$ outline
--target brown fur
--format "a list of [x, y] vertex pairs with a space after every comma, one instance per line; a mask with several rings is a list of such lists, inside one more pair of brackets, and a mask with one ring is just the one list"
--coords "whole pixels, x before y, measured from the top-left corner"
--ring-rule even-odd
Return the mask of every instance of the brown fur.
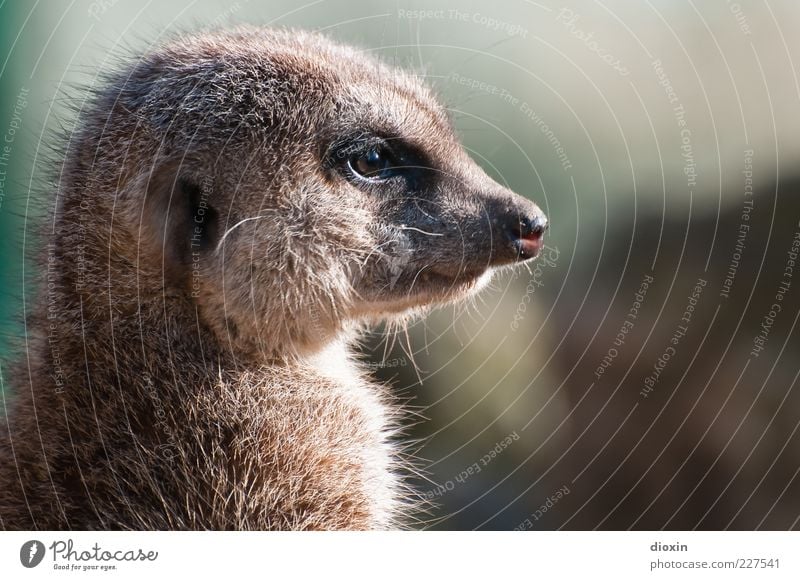
[[[463, 152], [440, 105], [414, 78], [385, 67], [364, 54], [306, 32], [242, 29], [180, 39], [147, 55], [112, 77], [80, 115], [77, 132], [70, 137], [59, 181], [53, 231], [41, 263], [46, 273], [35, 311], [29, 319], [26, 352], [14, 369], [7, 433], [0, 438], [0, 523], [4, 528], [219, 529], [378, 529], [402, 526], [415, 499], [404, 487], [397, 443], [399, 408], [383, 385], [372, 383], [347, 352], [362, 324], [463, 297], [477, 287], [489, 269], [535, 255], [521, 246], [520, 235], [538, 244], [546, 221], [537, 207], [491, 181]], [[351, 168], [375, 140], [403, 152], [403, 168], [380, 180], [362, 179]]]

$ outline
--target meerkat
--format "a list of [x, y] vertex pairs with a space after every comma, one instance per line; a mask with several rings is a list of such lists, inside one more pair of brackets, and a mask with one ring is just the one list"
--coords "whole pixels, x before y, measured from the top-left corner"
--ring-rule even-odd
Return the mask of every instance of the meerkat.
[[351, 350], [361, 330], [376, 321], [423, 314], [430, 307], [463, 299], [478, 290], [496, 270], [533, 258], [540, 250], [547, 219], [537, 205], [491, 180], [461, 148], [445, 110], [415, 76], [395, 70], [362, 52], [306, 31], [243, 28], [178, 38], [111, 75], [81, 111], [58, 172], [57, 201], [40, 261], [44, 275], [37, 303], [28, 319], [24, 354], [6, 379], [14, 398], [6, 403], [0, 445], [0, 524], [7, 529], [385, 529], [405, 526], [417, 500], [406, 482], [398, 441], [403, 411], [386, 386], [371, 380]]

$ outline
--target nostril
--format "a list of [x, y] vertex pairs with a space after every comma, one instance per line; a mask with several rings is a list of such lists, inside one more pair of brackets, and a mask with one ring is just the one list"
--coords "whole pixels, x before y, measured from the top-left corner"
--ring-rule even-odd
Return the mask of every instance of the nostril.
[[547, 221], [545, 217], [540, 214], [534, 217], [524, 216], [515, 216], [508, 225], [512, 243], [517, 255], [517, 259], [527, 260], [536, 256], [539, 252], [543, 243], [543, 234], [547, 227]]
[[536, 216], [535, 218], [523, 217], [519, 218], [512, 228], [512, 233], [516, 239], [539, 239], [547, 228], [547, 222], [545, 218]]

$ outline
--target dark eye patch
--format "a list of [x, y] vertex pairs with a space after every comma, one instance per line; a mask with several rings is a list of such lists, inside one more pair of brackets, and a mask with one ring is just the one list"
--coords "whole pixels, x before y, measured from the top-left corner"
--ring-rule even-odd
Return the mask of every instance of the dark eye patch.
[[434, 173], [422, 153], [414, 146], [398, 138], [386, 138], [371, 134], [363, 133], [342, 139], [332, 145], [329, 150], [328, 165], [335, 168], [351, 181], [357, 184], [360, 182], [368, 185], [393, 184], [405, 183], [405, 189], [415, 190], [422, 186], [425, 179]]

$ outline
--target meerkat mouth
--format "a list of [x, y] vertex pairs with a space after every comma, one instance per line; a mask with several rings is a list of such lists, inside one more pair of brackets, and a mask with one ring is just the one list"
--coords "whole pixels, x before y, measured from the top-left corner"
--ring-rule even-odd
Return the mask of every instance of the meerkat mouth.
[[[542, 222], [521, 218], [516, 227], [510, 228], [507, 238], [500, 243], [495, 251], [482, 262], [467, 259], [465, 254], [458, 265], [445, 263], [430, 263], [420, 267], [409, 269], [393, 279], [393, 288], [396, 292], [395, 297], [400, 304], [414, 303], [415, 305], [445, 303], [460, 299], [485, 287], [495, 272], [505, 268], [514, 266], [535, 258], [540, 254], [544, 246], [544, 234], [547, 227]], [[380, 301], [384, 306], [393, 292], [388, 292]]]
[[535, 231], [527, 234], [521, 234], [515, 242], [518, 250], [519, 257], [522, 261], [534, 258], [540, 253], [543, 245], [543, 237], [541, 231]]
[[371, 300], [367, 300], [362, 310], [363, 314], [370, 316], [380, 316], [387, 313], [394, 314], [421, 307], [442, 305], [459, 300], [485, 286], [496, 268], [486, 267], [478, 271], [462, 272], [458, 274], [440, 272], [432, 268], [425, 269], [417, 272], [411, 277], [412, 281], [377, 293]]

